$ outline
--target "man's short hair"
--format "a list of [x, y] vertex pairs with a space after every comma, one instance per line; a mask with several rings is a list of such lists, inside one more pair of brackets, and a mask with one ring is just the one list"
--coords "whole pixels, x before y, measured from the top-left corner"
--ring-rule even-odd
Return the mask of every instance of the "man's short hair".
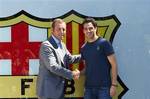
[[90, 18], [85, 18], [85, 19], [82, 24], [84, 25], [84, 24], [88, 23], [92, 23], [95, 28], [97, 27], [97, 24], [94, 18], [92, 18], [88, 17]]
[[56, 19], [54, 19], [52, 23], [52, 28], [55, 28], [55, 23], [65, 23], [62, 19], [58, 18]]

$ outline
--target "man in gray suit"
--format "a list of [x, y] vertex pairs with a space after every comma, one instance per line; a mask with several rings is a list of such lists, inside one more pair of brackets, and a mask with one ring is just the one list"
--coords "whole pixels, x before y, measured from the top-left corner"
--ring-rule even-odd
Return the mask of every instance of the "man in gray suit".
[[75, 63], [80, 61], [81, 57], [80, 55], [71, 55], [67, 49], [65, 45], [62, 41], [64, 34], [65, 36], [66, 30], [66, 23], [61, 19], [55, 19], [52, 24], [52, 34], [49, 39], [45, 41], [41, 44], [40, 51], [39, 55], [40, 59], [39, 73], [37, 79], [37, 94], [39, 99], [64, 99], [64, 89], [65, 79], [73, 80], [71, 79], [75, 78], [73, 79], [78, 79], [80, 74], [79, 70], [76, 70], [72, 71], [68, 69], [68, 64]]

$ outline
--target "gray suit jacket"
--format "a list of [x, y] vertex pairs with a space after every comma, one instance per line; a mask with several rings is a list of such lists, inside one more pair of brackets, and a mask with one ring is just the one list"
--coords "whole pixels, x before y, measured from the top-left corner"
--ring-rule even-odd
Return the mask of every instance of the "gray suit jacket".
[[52, 37], [49, 38], [49, 39], [45, 41], [41, 44], [40, 51], [39, 55], [40, 59], [39, 73], [37, 79], [37, 94], [39, 97], [52, 98], [59, 98], [64, 92], [64, 85], [65, 79], [67, 79], [71, 80], [73, 78], [72, 73], [70, 70], [66, 69], [68, 65], [68, 64], [73, 63], [79, 62], [81, 58], [81, 56], [79, 55], [71, 55], [67, 49], [66, 48], [65, 44], [62, 45], [63, 49], [63, 51], [65, 55], [63, 59], [60, 58], [60, 54], [56, 50], [58, 47], [56, 43]]

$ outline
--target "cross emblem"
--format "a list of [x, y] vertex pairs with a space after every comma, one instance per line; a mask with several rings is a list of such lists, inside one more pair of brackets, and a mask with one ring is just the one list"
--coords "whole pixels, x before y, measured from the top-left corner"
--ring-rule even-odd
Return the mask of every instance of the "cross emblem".
[[38, 53], [40, 45], [41, 42], [29, 42], [29, 26], [28, 24], [24, 22], [21, 22], [12, 26], [11, 27], [11, 42], [0, 42], [0, 59], [11, 59], [12, 63], [11, 61], [12, 65], [11, 63], [12, 69], [11, 74], [14, 75], [29, 75], [29, 59], [37, 59], [39, 58]]

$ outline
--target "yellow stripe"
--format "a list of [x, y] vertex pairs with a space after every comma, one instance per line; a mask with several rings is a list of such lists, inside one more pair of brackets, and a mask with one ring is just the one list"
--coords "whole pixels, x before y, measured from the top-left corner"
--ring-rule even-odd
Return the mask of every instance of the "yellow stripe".
[[44, 22], [32, 19], [27, 16], [23, 14], [13, 19], [2, 21], [0, 21], [1, 22], [0, 27], [5, 26], [9, 26], [13, 24], [16, 24], [22, 21], [23, 21], [34, 26], [47, 28], [51, 26], [51, 22], [46, 21], [48, 22]]
[[[102, 31], [104, 32], [104, 30], [106, 30], [107, 29], [106, 33], [104, 38], [106, 38], [107, 40], [110, 40], [110, 37], [111, 37], [112, 33], [117, 24], [117, 23], [114, 21], [114, 19], [108, 19], [108, 20], [97, 21], [97, 25], [100, 26], [100, 29], [103, 28], [103, 30], [101, 30]], [[106, 27], [109, 26], [108, 29]], [[101, 26], [104, 26], [104, 27]], [[105, 28], [104, 27], [105, 27]]]
[[[79, 25], [77, 23], [73, 22], [72, 23], [72, 54], [79, 54]], [[77, 64], [74, 64], [73, 66], [73, 70], [78, 68], [79, 66], [78, 62]]]
[[106, 29], [107, 29], [106, 25], [105, 27], [98, 27], [97, 31], [98, 35], [99, 36], [104, 37]]
[[52, 30], [51, 32], [51, 28], [48, 28], [48, 37], [50, 37]]

